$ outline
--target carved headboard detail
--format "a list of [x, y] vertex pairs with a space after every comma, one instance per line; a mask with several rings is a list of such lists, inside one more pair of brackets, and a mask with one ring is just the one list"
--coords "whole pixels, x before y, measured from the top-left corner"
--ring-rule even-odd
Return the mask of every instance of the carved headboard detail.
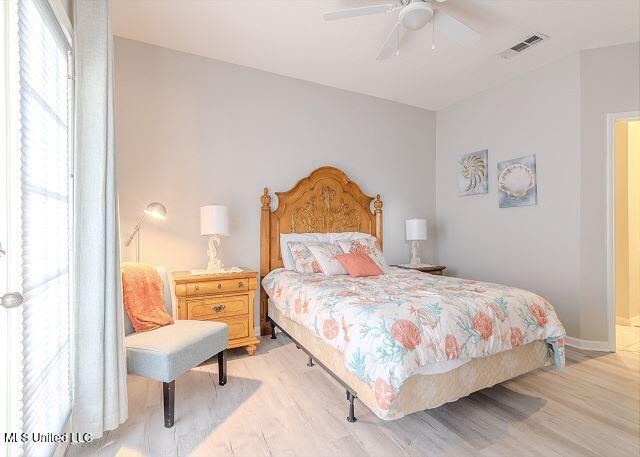
[[[271, 197], [266, 187], [260, 199], [262, 204], [261, 211], [261, 258], [260, 271], [262, 278], [274, 269], [283, 267], [280, 249], [280, 233], [302, 233], [313, 232], [317, 233], [358, 232], [368, 233], [377, 237], [379, 243], [382, 248], [382, 202], [378, 194], [375, 199], [363, 193], [359, 186], [340, 170], [333, 167], [321, 167], [312, 172], [308, 177], [302, 179], [292, 188], [285, 192], [276, 192], [278, 199], [278, 207], [271, 212]], [[271, 330], [266, 320], [267, 306], [267, 293], [261, 288], [260, 320], [261, 334], [268, 334]]]

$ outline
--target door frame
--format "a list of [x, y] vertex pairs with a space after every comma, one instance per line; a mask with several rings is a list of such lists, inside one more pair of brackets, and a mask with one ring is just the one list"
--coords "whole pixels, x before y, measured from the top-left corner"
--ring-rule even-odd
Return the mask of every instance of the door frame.
[[607, 140], [606, 153], [606, 181], [607, 215], [606, 234], [607, 298], [608, 336], [608, 346], [610, 352], [616, 352], [616, 322], [615, 283], [615, 213], [615, 157], [615, 123], [621, 121], [627, 121], [640, 119], [640, 111], [630, 111], [628, 112], [608, 113], [606, 120], [606, 136]]

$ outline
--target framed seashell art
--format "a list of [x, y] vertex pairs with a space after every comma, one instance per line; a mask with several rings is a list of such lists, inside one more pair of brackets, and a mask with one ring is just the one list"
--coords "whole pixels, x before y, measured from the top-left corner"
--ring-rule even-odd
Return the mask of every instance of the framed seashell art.
[[502, 208], [533, 205], [537, 204], [537, 184], [535, 155], [528, 156], [497, 163], [499, 207]]
[[476, 152], [461, 154], [458, 161], [458, 183], [459, 191], [461, 196], [474, 195], [488, 193], [488, 150], [484, 149]]

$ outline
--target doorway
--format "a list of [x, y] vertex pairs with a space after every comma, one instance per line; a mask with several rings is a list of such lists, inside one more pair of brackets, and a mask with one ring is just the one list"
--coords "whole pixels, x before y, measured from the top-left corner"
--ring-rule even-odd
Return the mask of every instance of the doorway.
[[611, 342], [616, 351], [627, 351], [640, 352], [640, 116], [636, 112], [633, 116], [610, 115], [609, 131], [613, 160], [613, 205], [613, 228], [612, 232], [613, 242], [613, 257], [610, 271], [613, 275], [612, 293], [614, 318], [612, 315], [613, 338]]

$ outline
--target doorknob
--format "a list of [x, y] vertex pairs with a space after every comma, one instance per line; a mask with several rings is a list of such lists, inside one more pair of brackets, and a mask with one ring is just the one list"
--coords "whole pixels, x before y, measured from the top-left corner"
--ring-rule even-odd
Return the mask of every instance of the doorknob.
[[23, 297], [20, 293], [16, 292], [11, 292], [3, 295], [0, 299], [0, 304], [8, 309], [17, 307], [21, 305], [23, 301]]

